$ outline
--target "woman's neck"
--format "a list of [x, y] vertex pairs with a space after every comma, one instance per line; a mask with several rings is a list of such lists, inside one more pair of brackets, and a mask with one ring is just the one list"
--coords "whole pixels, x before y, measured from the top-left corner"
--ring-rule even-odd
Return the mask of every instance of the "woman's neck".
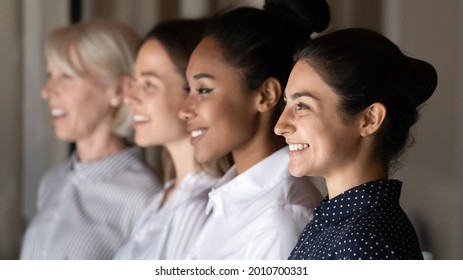
[[185, 137], [178, 141], [169, 144], [165, 146], [173, 162], [174, 167], [176, 176], [175, 181], [173, 188], [178, 188], [178, 187], [186, 176], [188, 174], [196, 171], [196, 165], [194, 159], [194, 150], [193, 146], [189, 142], [189, 137]]
[[235, 162], [237, 175], [241, 174], [253, 166], [269, 156], [286, 145], [284, 138], [276, 135], [272, 133], [271, 135], [267, 135], [260, 133], [261, 136], [257, 136], [255, 137], [243, 147], [232, 152], [234, 161]]
[[78, 158], [82, 162], [89, 162], [103, 159], [116, 154], [128, 146], [128, 144], [125, 139], [117, 135], [113, 134], [108, 134], [107, 136], [84, 140], [76, 141], [76, 150]]
[[347, 167], [341, 170], [337, 170], [333, 172], [330, 176], [326, 176], [326, 183], [328, 191], [328, 196], [330, 199], [335, 197], [340, 194], [350, 189], [365, 183], [376, 180], [384, 179], [388, 179], [388, 171], [380, 161], [376, 160], [372, 160], [367, 162], [367, 161], [362, 164], [351, 164]]
[[194, 151], [192, 145], [190, 145], [188, 136], [178, 141], [165, 145], [165, 147], [170, 156], [172, 160], [175, 171], [176, 176], [174, 184], [170, 188], [166, 190], [162, 201], [160, 207], [163, 207], [172, 196], [179, 188], [186, 176], [190, 173], [196, 171], [196, 168], [194, 160]]

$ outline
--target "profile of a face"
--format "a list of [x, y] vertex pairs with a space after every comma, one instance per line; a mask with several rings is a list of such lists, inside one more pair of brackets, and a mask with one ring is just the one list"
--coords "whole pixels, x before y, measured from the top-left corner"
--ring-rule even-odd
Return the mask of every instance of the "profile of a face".
[[184, 81], [182, 75], [178, 72], [167, 51], [160, 41], [153, 39], [144, 43], [138, 53], [134, 66], [134, 76], [133, 89], [125, 95], [125, 101], [133, 108], [134, 116], [135, 142], [139, 145], [145, 147], [156, 145], [165, 145], [188, 137], [184, 122], [179, 119], [177, 113], [186, 97], [183, 87]]
[[275, 128], [275, 133], [285, 137], [289, 148], [290, 162], [289, 171], [294, 176], [328, 176], [334, 170], [347, 169], [353, 160], [357, 157], [360, 150], [360, 144], [359, 119], [354, 119], [348, 123], [343, 120], [339, 112], [339, 97], [323, 79], [309, 61], [304, 60], [297, 62], [291, 72], [285, 92], [286, 106]]
[[101, 78], [102, 74], [95, 69], [89, 68], [90, 73], [80, 76], [66, 71], [58, 67], [52, 63], [48, 61], [47, 68], [48, 79], [42, 89], [42, 98], [47, 101], [50, 109], [55, 130], [55, 134], [58, 139], [65, 141], [84, 141], [105, 130], [109, 133], [114, 108], [111, 104], [112, 95], [111, 90], [112, 82]]
[[187, 122], [187, 129], [191, 136], [191, 143], [194, 147], [196, 161], [205, 162], [219, 158], [233, 151], [243, 151], [249, 148], [250, 143], [258, 128], [258, 115], [254, 105], [255, 94], [251, 91], [245, 89], [243, 70], [231, 65], [224, 57], [221, 49], [216, 40], [210, 37], [205, 37], [197, 47], [190, 58], [187, 70], [187, 78], [190, 90], [188, 97], [179, 113], [180, 117]]

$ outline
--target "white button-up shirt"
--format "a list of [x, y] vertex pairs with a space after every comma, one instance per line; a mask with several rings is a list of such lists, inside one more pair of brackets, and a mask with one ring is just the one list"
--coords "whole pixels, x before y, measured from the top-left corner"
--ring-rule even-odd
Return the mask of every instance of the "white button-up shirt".
[[287, 148], [282, 148], [236, 177], [236, 168], [232, 167], [217, 184], [215, 188], [210, 192], [207, 212], [210, 216], [194, 245], [187, 255], [187, 259], [287, 259], [305, 225], [313, 218], [313, 209], [322, 200], [322, 196], [318, 190], [307, 177], [297, 178], [290, 175], [288, 170], [289, 158]]
[[[190, 173], [184, 178], [179, 187], [161, 208], [160, 205], [164, 196], [164, 191], [156, 196], [147, 210], [136, 224], [128, 242], [117, 251], [114, 259], [184, 259], [186, 253], [190, 248], [204, 224], [207, 218], [205, 211], [208, 199], [208, 194], [213, 186], [216, 184], [218, 179], [213, 178], [204, 172], [199, 173]], [[166, 184], [165, 188], [166, 190], [173, 185], [172, 181]]]
[[21, 252], [21, 259], [111, 259], [114, 253], [129, 236], [133, 226], [156, 193], [161, 191], [162, 187], [158, 179], [149, 168], [144, 164], [142, 150], [137, 147], [129, 147], [114, 155], [101, 160], [87, 163], [80, 162], [74, 154], [68, 162], [56, 165], [45, 175], [40, 184], [38, 195], [38, 211], [28, 228], [24, 237]]

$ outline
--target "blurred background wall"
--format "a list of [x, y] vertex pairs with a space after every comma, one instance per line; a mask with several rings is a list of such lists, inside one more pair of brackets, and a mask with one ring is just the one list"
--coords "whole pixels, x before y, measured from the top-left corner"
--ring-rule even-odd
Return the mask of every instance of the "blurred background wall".
[[[463, 0], [328, 0], [332, 10], [331, 30], [349, 27], [364, 27], [376, 30], [386, 35], [408, 54], [431, 62], [437, 69], [439, 76], [439, 84], [435, 94], [423, 109], [421, 119], [415, 129], [416, 143], [405, 155], [402, 169], [394, 176], [405, 182], [401, 202], [417, 229], [423, 249], [432, 253], [434, 259], [463, 259], [463, 94], [463, 54]], [[52, 29], [69, 24], [77, 15], [84, 20], [95, 17], [111, 17], [132, 25], [139, 33], [144, 34], [159, 20], [176, 17], [197, 17], [207, 15], [224, 7], [244, 5], [262, 6], [263, 0], [245, 1], [217, 0], [0, 0], [0, 132], [0, 259], [17, 259], [23, 229], [35, 214], [36, 188], [41, 177], [51, 165], [67, 157], [69, 150], [68, 145], [55, 140], [46, 104], [40, 98], [40, 89], [45, 79], [45, 68], [43, 56], [43, 40]], [[319, 185], [323, 190], [323, 180]]]

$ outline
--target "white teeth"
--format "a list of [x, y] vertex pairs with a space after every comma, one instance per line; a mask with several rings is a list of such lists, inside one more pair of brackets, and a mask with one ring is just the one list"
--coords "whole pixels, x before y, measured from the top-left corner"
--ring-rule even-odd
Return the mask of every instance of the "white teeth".
[[65, 112], [63, 109], [55, 108], [51, 110], [51, 113], [53, 117], [57, 117], [62, 116], [66, 113]]
[[149, 118], [145, 116], [141, 115], [134, 115], [134, 122], [142, 122], [149, 121]]
[[191, 135], [193, 138], [197, 137], [201, 135], [206, 131], [203, 130], [193, 130], [192, 132], [191, 130]]
[[296, 151], [306, 149], [310, 146], [307, 144], [289, 144], [289, 150], [292, 151]]

